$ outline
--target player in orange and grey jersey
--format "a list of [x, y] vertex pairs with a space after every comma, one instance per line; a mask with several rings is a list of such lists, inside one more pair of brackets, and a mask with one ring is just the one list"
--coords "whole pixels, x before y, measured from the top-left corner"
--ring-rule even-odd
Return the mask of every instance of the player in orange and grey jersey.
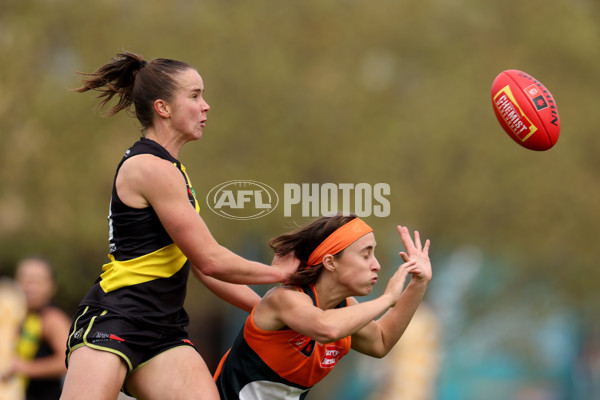
[[[374, 254], [376, 243], [372, 229], [355, 215], [322, 217], [294, 232], [274, 238], [270, 244], [278, 255], [293, 253], [301, 262], [299, 269], [285, 284], [269, 291], [253, 310], [231, 348], [223, 358], [215, 374], [215, 379], [222, 400], [304, 399], [310, 388], [323, 379], [350, 349], [375, 357], [382, 357], [390, 351], [405, 330], [422, 299], [432, 276], [431, 265], [428, 254], [430, 244], [428, 239], [423, 246], [417, 231], [413, 242], [407, 227], [397, 227], [407, 252], [399, 253], [404, 261], [389, 281], [383, 294], [375, 299], [358, 304], [353, 296], [363, 296], [369, 294], [377, 280], [380, 266]], [[407, 275], [412, 274], [411, 282], [404, 288]], [[373, 320], [384, 313], [381, 318]]]

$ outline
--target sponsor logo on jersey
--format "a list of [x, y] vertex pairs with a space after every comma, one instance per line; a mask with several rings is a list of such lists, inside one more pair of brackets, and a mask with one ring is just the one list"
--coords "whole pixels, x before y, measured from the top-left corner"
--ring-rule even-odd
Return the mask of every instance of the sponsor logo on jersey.
[[333, 345], [325, 345], [325, 354], [321, 362], [321, 367], [326, 368], [333, 368], [337, 363], [340, 358], [343, 351], [343, 348]]

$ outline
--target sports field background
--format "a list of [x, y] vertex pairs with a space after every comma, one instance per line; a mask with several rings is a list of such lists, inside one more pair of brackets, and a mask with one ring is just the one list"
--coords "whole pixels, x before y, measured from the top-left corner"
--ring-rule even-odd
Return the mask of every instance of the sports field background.
[[[204, 80], [211, 110], [202, 141], [186, 145], [181, 156], [202, 202], [210, 189], [229, 180], [255, 180], [280, 190], [284, 183], [386, 183], [390, 185], [391, 216], [365, 218], [375, 229], [384, 277], [399, 261], [400, 242], [394, 231], [397, 224], [407, 225], [431, 239], [435, 276], [426, 300], [430, 313], [427, 342], [419, 346], [418, 360], [428, 359], [435, 399], [591, 399], [600, 396], [599, 258], [596, 244], [600, 234], [600, 151], [598, 102], [600, 55], [600, 3], [592, 0], [545, 0], [489, 2], [470, 0], [380, 1], [222, 1], [176, 2], [41, 0], [30, 1], [3, 0], [0, 7], [0, 275], [10, 275], [18, 258], [30, 253], [43, 253], [56, 263], [60, 288], [56, 302], [71, 313], [99, 272], [108, 252], [106, 219], [114, 169], [126, 148], [139, 137], [137, 122], [123, 114], [110, 118], [99, 118], [92, 95], [69, 92], [78, 85], [76, 71], [89, 72], [123, 49], [151, 57], [181, 58], [197, 67]], [[494, 77], [504, 69], [522, 69], [542, 81], [556, 98], [562, 127], [561, 138], [551, 151], [538, 153], [520, 148], [502, 131], [493, 114], [489, 90]], [[245, 317], [191, 281], [187, 308], [193, 319], [190, 330], [211, 368], [215, 366]], [[269, 263], [268, 239], [308, 219], [299, 214], [284, 218], [282, 209], [254, 221], [227, 220], [213, 213], [202, 203], [202, 216], [219, 242], [247, 257]], [[364, 399], [383, 386], [386, 373], [403, 370], [385, 360], [367, 360], [353, 354], [309, 398]]]

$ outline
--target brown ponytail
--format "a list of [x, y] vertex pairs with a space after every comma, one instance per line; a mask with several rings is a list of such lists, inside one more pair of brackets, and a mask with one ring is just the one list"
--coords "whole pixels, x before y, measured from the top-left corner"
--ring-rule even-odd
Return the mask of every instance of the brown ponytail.
[[80, 73], [87, 78], [82, 79], [82, 87], [73, 90], [80, 93], [92, 90], [99, 91], [97, 98], [102, 99], [99, 104], [101, 110], [116, 94], [120, 100], [106, 113], [109, 117], [124, 109], [129, 109], [133, 107], [137, 118], [140, 122], [143, 130], [152, 126], [154, 112], [153, 104], [156, 99], [171, 100], [177, 88], [176, 75], [192, 67], [187, 63], [175, 60], [160, 58], [154, 59], [148, 62], [140, 55], [125, 51], [112, 58], [110, 63], [105, 64], [92, 73]]

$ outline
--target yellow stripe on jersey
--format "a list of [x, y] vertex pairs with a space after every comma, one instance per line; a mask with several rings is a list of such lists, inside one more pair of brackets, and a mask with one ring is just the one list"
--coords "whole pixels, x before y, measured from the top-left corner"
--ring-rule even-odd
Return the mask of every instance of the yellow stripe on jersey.
[[33, 360], [40, 346], [42, 338], [42, 319], [40, 314], [34, 313], [32, 314], [28, 314], [26, 319], [22, 326], [22, 330], [17, 345], [17, 352], [22, 359]]
[[111, 253], [108, 256], [112, 262], [103, 265], [100, 285], [105, 293], [107, 293], [121, 288], [151, 281], [157, 279], [170, 277], [179, 271], [188, 259], [174, 243], [153, 252], [134, 259], [123, 261], [117, 261]]
[[[42, 339], [42, 332], [43, 328], [41, 315], [37, 313], [31, 313], [33, 314], [28, 314], [21, 328], [21, 334], [18, 340], [16, 350], [18, 355], [22, 358], [28, 360], [33, 360], [35, 357], [40, 347]], [[28, 377], [23, 374], [19, 374], [18, 378], [21, 383], [22, 387], [26, 388], [29, 383]]]

